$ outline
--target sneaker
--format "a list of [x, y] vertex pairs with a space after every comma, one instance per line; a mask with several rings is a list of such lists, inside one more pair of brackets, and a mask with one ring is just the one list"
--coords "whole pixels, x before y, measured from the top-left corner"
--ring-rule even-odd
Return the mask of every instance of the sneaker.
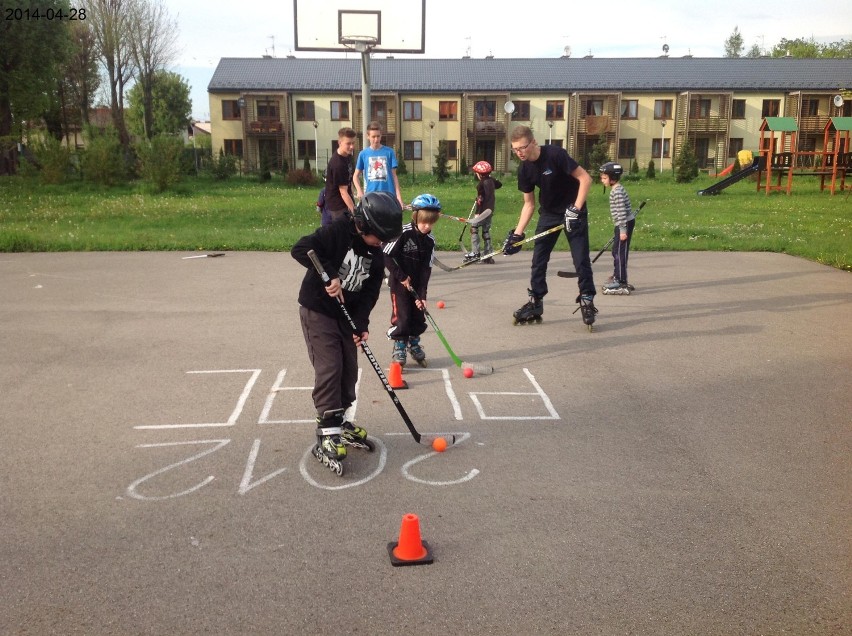
[[406, 346], [406, 342], [402, 340], [395, 340], [393, 345], [392, 360], [394, 362], [398, 362], [403, 368], [406, 364], [407, 358]]

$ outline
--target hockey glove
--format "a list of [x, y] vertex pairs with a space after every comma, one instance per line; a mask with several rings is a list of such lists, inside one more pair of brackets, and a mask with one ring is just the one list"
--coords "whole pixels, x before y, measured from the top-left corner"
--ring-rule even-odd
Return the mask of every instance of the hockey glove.
[[522, 250], [521, 244], [516, 246], [512, 244], [525, 240], [525, 233], [516, 234], [512, 231], [510, 231], [507, 236], [502, 248], [503, 254], [508, 255], [516, 254]]
[[572, 205], [565, 210], [565, 228], [568, 233], [572, 232], [580, 227], [580, 210]]

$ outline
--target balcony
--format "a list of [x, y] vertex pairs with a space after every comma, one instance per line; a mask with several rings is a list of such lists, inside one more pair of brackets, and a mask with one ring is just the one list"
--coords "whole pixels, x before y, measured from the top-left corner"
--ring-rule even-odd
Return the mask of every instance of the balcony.
[[252, 134], [283, 134], [283, 122], [275, 120], [270, 120], [266, 121], [262, 120], [260, 121], [253, 121], [249, 122], [249, 128], [248, 132]]

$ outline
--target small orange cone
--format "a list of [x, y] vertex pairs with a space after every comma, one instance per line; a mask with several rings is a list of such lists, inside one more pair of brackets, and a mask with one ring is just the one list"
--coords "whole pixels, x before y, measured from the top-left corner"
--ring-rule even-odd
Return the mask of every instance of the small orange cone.
[[426, 564], [431, 564], [434, 560], [430, 549], [427, 543], [421, 540], [419, 522], [419, 518], [413, 512], [403, 515], [398, 543], [388, 543], [388, 552], [393, 566], [400, 566]]
[[403, 389], [407, 389], [408, 387], [407, 383], [402, 378], [402, 365], [398, 362], [391, 362], [388, 376], [388, 380], [391, 387], [396, 390]]

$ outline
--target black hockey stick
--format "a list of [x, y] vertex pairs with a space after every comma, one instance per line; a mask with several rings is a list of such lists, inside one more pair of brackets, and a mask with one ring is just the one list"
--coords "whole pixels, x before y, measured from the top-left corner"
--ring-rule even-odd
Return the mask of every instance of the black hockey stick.
[[[424, 304], [422, 309], [427, 319], [447, 351], [456, 366], [463, 369], [470, 368], [475, 374], [488, 375], [493, 373], [493, 366], [489, 365], [468, 363], [463, 362], [455, 353], [434, 320], [430, 312], [426, 308]], [[419, 296], [413, 288], [408, 289], [416, 301], [420, 301]]]
[[[604, 252], [611, 246], [615, 238], [614, 233], [613, 235], [604, 246], [591, 261], [591, 263], [595, 263]], [[558, 271], [556, 276], [567, 278], [574, 278], [578, 277], [578, 273], [575, 271]], [[637, 216], [648, 201], [644, 200], [637, 209], [635, 215]]]
[[[531, 237], [512, 243], [512, 247], [517, 247], [533, 241], [544, 236], [564, 229], [564, 225], [558, 225], [543, 231]], [[451, 272], [468, 266], [493, 257], [502, 254], [504, 248], [502, 248], [481, 256], [477, 259], [465, 262], [450, 269]]]
[[[430, 446], [437, 437], [444, 437], [450, 446], [456, 442], [456, 435], [440, 436], [424, 436], [417, 431], [395, 392], [391, 386], [380, 365], [366, 342], [360, 340], [360, 346], [381, 381], [415, 441], [419, 444]], [[326, 287], [331, 281], [314, 250], [308, 250], [308, 256]], [[353, 333], [357, 335], [357, 328], [342, 299], [338, 298], [338, 304]]]

